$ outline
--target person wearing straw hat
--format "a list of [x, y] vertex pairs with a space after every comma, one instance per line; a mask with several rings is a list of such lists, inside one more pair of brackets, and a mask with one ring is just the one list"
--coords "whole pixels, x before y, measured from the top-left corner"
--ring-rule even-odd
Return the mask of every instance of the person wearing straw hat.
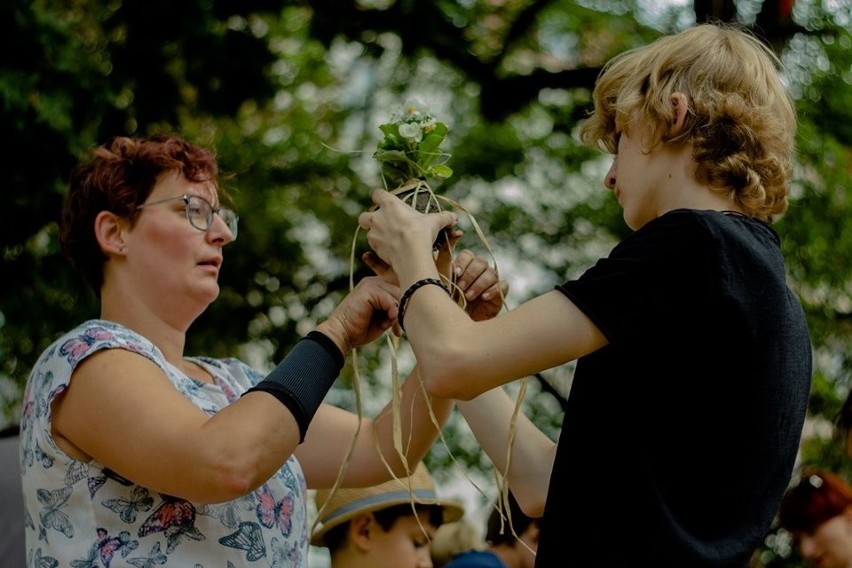
[[329, 548], [332, 568], [431, 568], [430, 542], [437, 528], [444, 523], [456, 521], [464, 515], [464, 506], [455, 501], [440, 498], [437, 494], [434, 481], [425, 465], [421, 461], [411, 476], [368, 487], [319, 490], [316, 494], [317, 520], [311, 539], [311, 545]]

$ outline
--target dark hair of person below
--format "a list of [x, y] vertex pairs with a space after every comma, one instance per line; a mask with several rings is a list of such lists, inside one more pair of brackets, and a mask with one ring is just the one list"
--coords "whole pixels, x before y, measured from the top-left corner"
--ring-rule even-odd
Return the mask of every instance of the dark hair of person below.
[[487, 525], [486, 540], [490, 545], [495, 546], [502, 544], [513, 544], [516, 540], [515, 534], [519, 536], [525, 532], [530, 525], [537, 522], [537, 519], [528, 516], [524, 514], [513, 495], [509, 492], [508, 497], [508, 513], [504, 507], [502, 517], [512, 516], [501, 520], [501, 509], [495, 508], [490, 514]]

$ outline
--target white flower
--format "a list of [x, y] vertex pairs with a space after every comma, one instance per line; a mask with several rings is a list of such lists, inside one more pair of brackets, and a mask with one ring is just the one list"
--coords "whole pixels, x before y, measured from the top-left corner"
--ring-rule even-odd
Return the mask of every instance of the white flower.
[[399, 135], [409, 141], [415, 143], [422, 141], [423, 135], [423, 130], [419, 124], [415, 123], [404, 123], [399, 125]]
[[452, 169], [444, 164], [449, 157], [448, 153], [438, 150], [438, 146], [443, 142], [449, 130], [446, 125], [432, 116], [427, 106], [417, 98], [409, 98], [388, 122], [378, 125], [384, 136], [378, 143], [373, 156], [382, 163], [382, 178], [386, 187], [400, 187], [407, 182], [416, 178], [423, 180], [429, 177], [440, 179], [446, 179], [452, 175]]
[[431, 118], [429, 115], [429, 109], [427, 105], [417, 98], [413, 98], [406, 100], [403, 106], [403, 115], [402, 120], [407, 121], [415, 120], [420, 121], [425, 118]]

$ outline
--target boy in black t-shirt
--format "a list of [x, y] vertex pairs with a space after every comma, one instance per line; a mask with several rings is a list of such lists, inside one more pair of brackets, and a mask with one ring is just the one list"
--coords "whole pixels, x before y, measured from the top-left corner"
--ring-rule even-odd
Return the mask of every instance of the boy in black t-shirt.
[[[788, 287], [779, 238], [769, 224], [786, 210], [793, 159], [796, 119], [793, 104], [780, 79], [778, 59], [766, 45], [745, 30], [724, 24], [703, 24], [617, 56], [602, 71], [594, 90], [594, 111], [581, 129], [582, 141], [615, 154], [603, 184], [613, 192], [633, 233], [582, 275], [490, 321], [474, 322], [433, 282], [437, 275], [430, 248], [438, 231], [458, 221], [454, 212], [421, 215], [385, 191], [373, 192], [377, 208], [358, 217], [376, 254], [393, 267], [405, 292], [400, 315], [429, 393], [454, 399], [496, 468], [507, 473], [512, 491], [527, 514], [542, 517], [536, 566], [744, 567], [769, 528], [791, 476], [807, 406], [812, 367], [809, 333], [801, 305]], [[499, 386], [573, 360], [578, 360], [558, 445], [522, 416], [512, 427], [514, 403]], [[458, 265], [485, 265], [466, 253]], [[507, 441], [513, 439], [511, 460], [507, 459]]]

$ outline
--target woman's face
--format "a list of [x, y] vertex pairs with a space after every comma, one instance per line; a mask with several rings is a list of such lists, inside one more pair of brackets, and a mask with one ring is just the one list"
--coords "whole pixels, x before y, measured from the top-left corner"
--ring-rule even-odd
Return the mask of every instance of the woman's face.
[[[185, 194], [203, 197], [214, 206], [218, 206], [215, 190], [210, 184], [189, 182], [177, 172], [169, 172], [160, 177], [145, 203], [150, 205], [142, 208], [134, 226], [126, 233], [126, 265], [131, 274], [122, 283], [130, 283], [136, 292], [154, 301], [167, 304], [178, 313], [198, 314], [219, 295], [218, 277], [223, 261], [223, 247], [234, 239], [227, 225], [219, 215], [213, 214], [209, 230], [203, 231], [194, 227], [187, 218], [185, 200], [171, 199]], [[161, 200], [168, 200], [161, 203], [153, 203]]]
[[802, 556], [816, 568], [852, 568], [852, 510], [847, 510], [847, 512], [832, 518], [820, 525], [811, 534], [800, 534], [796, 536], [799, 550]]

